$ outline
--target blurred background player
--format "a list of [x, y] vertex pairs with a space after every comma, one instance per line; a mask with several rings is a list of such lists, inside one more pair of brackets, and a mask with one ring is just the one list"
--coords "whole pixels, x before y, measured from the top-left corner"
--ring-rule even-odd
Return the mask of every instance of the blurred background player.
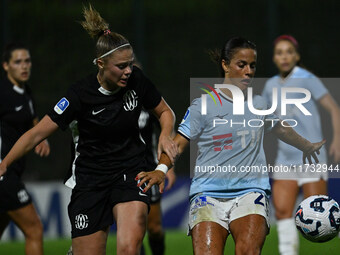
[[[148, 237], [149, 244], [153, 255], [163, 255], [165, 251], [165, 234], [162, 226], [161, 195], [158, 187], [159, 186], [155, 185], [150, 188], [151, 193], [150, 200], [150, 211], [148, 217], [147, 227]], [[147, 166], [147, 169], [152, 170], [156, 168], [158, 160], [157, 157], [157, 150], [158, 138], [160, 130], [159, 122], [155, 116], [144, 108], [141, 112], [138, 123], [142, 137], [145, 142], [146, 146], [146, 154], [145, 158]], [[167, 185], [165, 191], [171, 189], [174, 184], [176, 180], [176, 176], [173, 167], [166, 173]], [[145, 254], [144, 248], [143, 246], [141, 254]]]
[[102, 255], [106, 254], [106, 244], [110, 226], [115, 221], [117, 225], [117, 255], [132, 255], [139, 254], [145, 233], [149, 206], [149, 196], [141, 191], [137, 186], [136, 174], [145, 168], [144, 159], [145, 146], [140, 136], [138, 125], [138, 120], [142, 107], [152, 110], [160, 120], [161, 128], [158, 150], [165, 152], [173, 159], [177, 153], [177, 149], [171, 137], [175, 119], [172, 111], [150, 80], [145, 77], [141, 70], [133, 65], [134, 59], [133, 48], [125, 37], [109, 30], [109, 26], [96, 10], [90, 5], [88, 9], [84, 7], [84, 15], [85, 21], [81, 22], [82, 27], [96, 40], [96, 57], [93, 61], [98, 71], [77, 82], [71, 86], [66, 94], [36, 126], [21, 136], [0, 164], [0, 176], [4, 174], [12, 163], [29, 151], [38, 143], [53, 133], [59, 128], [66, 130], [72, 121], [77, 120], [79, 139], [77, 143], [75, 159], [71, 177], [66, 181], [66, 185], [72, 189], [72, 194], [68, 209], [72, 232], [72, 248], [75, 255], [97, 254]]
[[[300, 134], [310, 141], [315, 142], [322, 140], [323, 136], [321, 128], [320, 116], [317, 105], [319, 105], [327, 111], [331, 117], [333, 129], [333, 138], [329, 150], [329, 154], [335, 163], [340, 162], [340, 110], [336, 102], [319, 79], [313, 74], [300, 66], [299, 44], [295, 38], [289, 35], [280, 35], [274, 42], [274, 46], [273, 61], [278, 69], [279, 74], [269, 79], [265, 85], [262, 95], [267, 101], [269, 105], [272, 105], [272, 94], [273, 88], [283, 88], [294, 87], [305, 88], [311, 92], [311, 99], [303, 105], [313, 115], [305, 116], [298, 108], [288, 108], [287, 115], [281, 118], [297, 120], [298, 124], [294, 129]], [[279, 240], [279, 248], [280, 254], [287, 255], [298, 254], [299, 246], [299, 239], [295, 225], [295, 221], [293, 217], [294, 206], [299, 192], [299, 188], [302, 187], [304, 198], [314, 195], [321, 194], [327, 194], [327, 172], [322, 171], [321, 173], [305, 173], [304, 165], [299, 172], [287, 174], [285, 173], [273, 173], [272, 195], [277, 221]], [[279, 140], [278, 147], [278, 151], [275, 163], [277, 165], [290, 165], [301, 166], [301, 157], [299, 150]], [[320, 164], [327, 164], [327, 157], [325, 148], [321, 148], [319, 157]], [[279, 98], [278, 107], [275, 113], [280, 117], [281, 101]]]
[[[0, 162], [4, 158], [21, 135], [38, 123], [38, 119], [35, 110], [30, 88], [27, 83], [30, 77], [32, 64], [30, 53], [27, 47], [19, 43], [10, 43], [5, 48], [3, 53], [2, 66], [6, 74], [0, 81]], [[21, 229], [25, 237], [25, 253], [38, 255], [43, 254], [43, 228], [42, 224], [30, 197], [20, 177], [25, 169], [25, 159], [21, 158], [15, 162], [8, 168], [8, 172], [0, 179], [0, 238], [11, 220]], [[50, 149], [46, 139], [35, 147], [35, 153], [42, 157], [49, 155]]]
[[[279, 120], [274, 127], [267, 120], [273, 119], [274, 115], [255, 115], [247, 109], [244, 115], [233, 115], [233, 93], [227, 88], [220, 88], [218, 90], [223, 107], [216, 107], [212, 98], [207, 96], [207, 115], [202, 115], [201, 108], [203, 103], [201, 97], [194, 100], [185, 115], [174, 140], [181, 154], [190, 141], [197, 141], [198, 153], [190, 189], [189, 233], [192, 237], [193, 248], [196, 255], [223, 254], [227, 237], [231, 234], [235, 243], [235, 254], [260, 254], [266, 237], [269, 231], [268, 198], [270, 187], [268, 173], [260, 171], [242, 171], [242, 167], [260, 166], [266, 165], [263, 143], [264, 134], [271, 131], [279, 138], [303, 151], [303, 156], [317, 160], [315, 153], [319, 150], [324, 142], [312, 143], [300, 136], [290, 127], [284, 127]], [[255, 74], [257, 57], [257, 52], [255, 44], [243, 38], [235, 37], [227, 41], [225, 45], [214, 55], [224, 79], [223, 83], [239, 89], [245, 94]], [[163, 183], [164, 173], [171, 164], [169, 158], [163, 153], [159, 163], [154, 172], [142, 172], [138, 174], [139, 186], [148, 181], [145, 191], [155, 183]], [[217, 125], [213, 127], [213, 121], [218, 116], [228, 116], [234, 123], [247, 122], [255, 117], [263, 121], [264, 125], [243, 127], [239, 125]], [[236, 171], [211, 173], [203, 170], [211, 166], [235, 166]], [[254, 107], [258, 109], [267, 109], [264, 99], [257, 95], [254, 99]], [[225, 137], [217, 141], [212, 138], [217, 136]], [[259, 138], [254, 140], [253, 135]]]

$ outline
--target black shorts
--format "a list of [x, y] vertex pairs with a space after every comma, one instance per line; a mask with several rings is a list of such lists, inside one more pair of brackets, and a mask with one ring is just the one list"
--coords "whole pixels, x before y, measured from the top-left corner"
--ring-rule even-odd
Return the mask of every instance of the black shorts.
[[0, 213], [8, 212], [9, 211], [16, 210], [25, 206], [33, 202], [24, 185], [19, 176], [14, 173], [7, 173], [0, 182]]
[[71, 200], [68, 206], [68, 213], [72, 228], [72, 238], [88, 235], [104, 229], [114, 223], [113, 212], [113, 207], [119, 203], [131, 201], [140, 201], [145, 202], [148, 206], [148, 210], [150, 207], [150, 192], [142, 193], [143, 187], [138, 188], [135, 178], [140, 171], [134, 173], [124, 174], [118, 178], [111, 186], [94, 190], [80, 190], [74, 189], [72, 192]]
[[161, 197], [161, 193], [159, 191], [159, 186], [157, 185], [153, 185], [150, 189], [151, 193], [150, 200], [150, 204], [155, 204], [160, 203]]

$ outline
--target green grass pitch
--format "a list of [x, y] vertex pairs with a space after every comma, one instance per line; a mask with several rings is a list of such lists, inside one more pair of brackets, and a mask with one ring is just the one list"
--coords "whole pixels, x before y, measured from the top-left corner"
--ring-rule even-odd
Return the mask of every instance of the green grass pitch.
[[[166, 255], [192, 254], [191, 237], [186, 236], [185, 232], [173, 230], [171, 231], [167, 231], [166, 236]], [[340, 239], [337, 237], [326, 243], [313, 243], [306, 240], [300, 236], [300, 254], [305, 255], [333, 255], [340, 254]], [[65, 255], [71, 243], [71, 239], [57, 239], [53, 240], [44, 240], [44, 253], [50, 255]], [[0, 242], [0, 255], [19, 255], [24, 254], [24, 242]], [[267, 237], [262, 253], [264, 255], [273, 255], [278, 254], [277, 242], [277, 234], [275, 226], [271, 228], [271, 232]], [[115, 235], [110, 235], [107, 244], [107, 254], [110, 255], [116, 254], [115, 249]], [[224, 254], [234, 254], [234, 246], [232, 238], [229, 236]], [[146, 254], [151, 254], [148, 244], [144, 241], [146, 252]]]

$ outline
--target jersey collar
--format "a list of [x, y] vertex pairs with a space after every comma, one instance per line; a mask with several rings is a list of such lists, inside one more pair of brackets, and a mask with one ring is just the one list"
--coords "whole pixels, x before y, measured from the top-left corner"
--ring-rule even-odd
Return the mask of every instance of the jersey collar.
[[298, 65], [297, 67], [296, 65], [288, 75], [287, 77], [283, 78], [279, 77], [280, 83], [285, 83], [287, 81], [296, 74], [299, 69]]
[[225, 99], [230, 102], [233, 102], [233, 99], [228, 96], [221, 91], [220, 89], [216, 89], [216, 90], [218, 93], [219, 94]]
[[19, 86], [13, 85], [13, 90], [22, 95], [23, 93], [24, 95], [25, 89], [24, 88], [20, 88]]
[[118, 90], [112, 91], [106, 90], [106, 89], [100, 86], [98, 89], [99, 91], [100, 92], [105, 95], [113, 95], [120, 91], [121, 88], [117, 89]]

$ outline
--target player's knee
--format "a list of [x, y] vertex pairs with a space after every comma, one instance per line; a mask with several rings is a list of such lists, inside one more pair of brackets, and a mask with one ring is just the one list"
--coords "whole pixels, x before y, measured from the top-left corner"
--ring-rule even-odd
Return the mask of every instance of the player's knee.
[[148, 227], [148, 232], [149, 236], [153, 237], [156, 236], [161, 236], [163, 235], [163, 231], [162, 226], [161, 224], [149, 224]]
[[292, 216], [292, 211], [286, 208], [287, 209], [281, 208], [277, 208], [275, 211], [275, 215], [278, 220], [282, 219], [291, 218]]
[[117, 254], [123, 254], [130, 255], [139, 254], [142, 244], [144, 236], [145, 235], [138, 235], [137, 234], [132, 237], [127, 237], [125, 238], [123, 237], [118, 240], [117, 241]]
[[25, 229], [24, 234], [26, 238], [37, 240], [41, 240], [43, 236], [43, 225], [39, 219], [38, 219], [34, 221]]
[[257, 255], [261, 253], [262, 246], [261, 245], [261, 244], [253, 240], [241, 240], [243, 241], [238, 241], [235, 246], [235, 254], [238, 255]]
[[139, 254], [141, 245], [141, 242], [140, 245], [128, 243], [124, 243], [119, 246], [117, 254], [131, 255], [135, 255]]

